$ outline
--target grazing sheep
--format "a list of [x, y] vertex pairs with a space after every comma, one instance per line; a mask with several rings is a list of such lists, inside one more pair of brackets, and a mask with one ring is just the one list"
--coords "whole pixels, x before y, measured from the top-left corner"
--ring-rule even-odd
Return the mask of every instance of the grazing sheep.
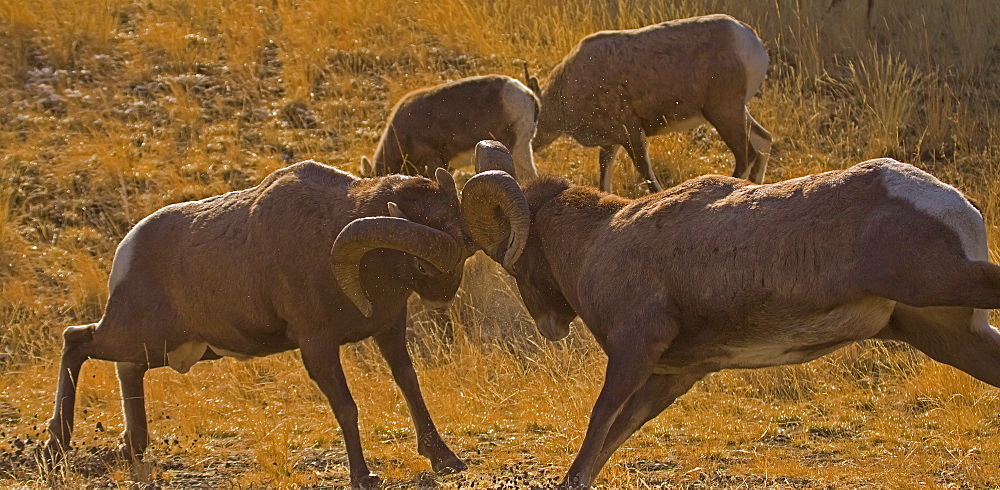
[[[357, 423], [357, 407], [348, 389], [340, 361], [339, 347], [373, 336], [408, 404], [415, 425], [419, 453], [429, 458], [435, 471], [459, 471], [465, 467], [440, 437], [426, 409], [405, 343], [406, 301], [413, 291], [432, 301], [451, 301], [461, 280], [464, 261], [469, 254], [458, 193], [451, 175], [442, 169], [435, 172], [436, 180], [398, 175], [364, 180], [310, 160], [276, 171], [255, 187], [201, 200], [167, 206], [140, 221], [123, 239], [115, 254], [109, 281], [110, 295], [104, 316], [96, 323], [66, 328], [54, 413], [49, 423], [49, 452], [56, 456], [70, 444], [77, 382], [82, 363], [88, 358], [115, 361], [121, 386], [125, 421], [123, 449], [128, 457], [140, 460], [148, 442], [142, 379], [146, 370], [167, 365], [184, 374], [197, 362], [228, 356], [247, 359], [298, 348], [307, 371], [328, 399], [343, 433], [353, 486], [366, 487], [379, 483], [364, 461]], [[463, 192], [474, 203], [504, 202], [505, 192], [523, 200], [515, 182], [506, 174], [495, 173], [471, 178]]]
[[[584, 321], [608, 356], [605, 382], [594, 407], [582, 446], [563, 483], [572, 486], [589, 486], [611, 455], [628, 437], [708, 373], [728, 368], [753, 368], [806, 362], [863, 339], [887, 339], [908, 342], [934, 359], [953, 366], [989, 384], [1000, 387], [1000, 333], [988, 323], [988, 309], [1000, 308], [1000, 267], [989, 262], [983, 215], [957, 190], [912, 166], [889, 159], [869, 160], [845, 170], [827, 172], [768, 185], [757, 185], [730, 177], [704, 175], [661, 193], [630, 200], [555, 178], [538, 179], [524, 188], [531, 218], [528, 242], [516, 263], [502, 262], [516, 280], [523, 301], [542, 335], [554, 341], [566, 336], [576, 315]], [[496, 261], [506, 252], [503, 219], [496, 218], [471, 236]]]
[[[750, 27], [726, 15], [711, 15], [672, 21], [631, 30], [599, 32], [586, 37], [553, 69], [540, 86], [541, 113], [533, 146], [536, 151], [548, 145], [565, 132], [583, 145], [600, 147], [600, 188], [610, 193], [613, 165], [619, 151], [623, 146], [652, 192], [663, 190], [651, 166], [647, 149], [647, 136], [690, 129], [708, 120], [735, 155], [734, 176], [762, 183], [771, 146], [771, 136], [747, 111], [746, 104], [758, 91], [765, 77], [769, 59], [762, 43]], [[538, 90], [538, 81], [529, 77], [528, 85]]]
[[499, 140], [513, 149], [518, 179], [531, 179], [537, 176], [531, 146], [538, 115], [538, 100], [532, 91], [519, 81], [508, 76], [488, 75], [467, 78], [407, 93], [392, 110], [372, 160], [362, 157], [361, 174], [367, 176], [400, 173], [431, 176], [436, 168], [454, 168], [469, 165], [472, 161], [469, 155], [480, 140], [487, 139]]

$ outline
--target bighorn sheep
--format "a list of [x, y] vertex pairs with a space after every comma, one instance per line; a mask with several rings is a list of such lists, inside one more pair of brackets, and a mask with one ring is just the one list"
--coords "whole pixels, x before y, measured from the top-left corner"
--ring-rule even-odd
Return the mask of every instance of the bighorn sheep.
[[415, 425], [419, 452], [429, 458], [435, 471], [457, 471], [466, 467], [440, 437], [426, 409], [405, 343], [406, 302], [412, 290], [432, 301], [452, 300], [461, 279], [464, 261], [470, 253], [460, 213], [461, 207], [504, 201], [503, 193], [524, 199], [512, 178], [498, 173], [473, 177], [463, 190], [470, 203], [461, 205], [454, 181], [444, 168], [435, 172], [436, 182], [422, 177], [392, 176], [364, 180], [310, 160], [276, 171], [255, 187], [201, 200], [167, 206], [140, 221], [123, 239], [115, 254], [109, 280], [110, 295], [104, 316], [96, 323], [66, 328], [53, 418], [49, 421], [49, 452], [55, 455], [70, 445], [77, 380], [82, 363], [88, 358], [115, 361], [121, 386], [125, 421], [123, 449], [130, 458], [141, 459], [148, 442], [142, 377], [149, 368], [169, 366], [183, 373], [198, 361], [230, 356], [243, 359], [299, 348], [305, 368], [327, 398], [343, 432], [353, 486], [364, 487], [379, 483], [364, 461], [357, 423], [357, 407], [348, 389], [339, 358], [339, 346], [373, 336], [406, 400]]
[[758, 91], [766, 75], [769, 59], [763, 44], [750, 27], [726, 15], [711, 15], [672, 21], [631, 30], [599, 32], [585, 37], [551, 72], [541, 85], [532, 77], [527, 84], [540, 94], [542, 109], [533, 146], [536, 151], [547, 146], [563, 133], [570, 135], [583, 146], [599, 146], [600, 188], [610, 193], [613, 165], [619, 151], [623, 146], [652, 192], [663, 190], [650, 164], [647, 148], [647, 136], [689, 129], [707, 121], [713, 125], [735, 156], [734, 176], [762, 183], [771, 146], [771, 135], [748, 113], [746, 104]]
[[531, 179], [538, 175], [533, 159], [531, 141], [535, 133], [539, 103], [534, 93], [518, 80], [502, 75], [488, 75], [471, 77], [410, 92], [403, 97], [392, 110], [372, 160], [362, 157], [361, 174], [367, 176], [397, 173], [431, 176], [436, 168], [453, 168], [469, 165], [472, 161], [469, 155], [481, 139], [492, 139], [500, 141], [512, 149], [519, 179]]
[[[531, 212], [528, 244], [515, 263], [504, 262], [541, 334], [552, 341], [566, 336], [574, 316], [584, 321], [608, 356], [605, 382], [594, 407], [582, 446], [563, 484], [589, 486], [611, 455], [628, 437], [708, 373], [728, 368], [752, 368], [810, 361], [856, 341], [873, 338], [906, 341], [933, 358], [956, 367], [989, 384], [1000, 387], [1000, 333], [988, 323], [987, 309], [1000, 308], [1000, 267], [989, 262], [983, 215], [958, 191], [911, 165], [889, 159], [869, 160], [845, 170], [827, 172], [768, 185], [756, 185], [732, 177], [704, 176], [634, 201], [548, 177], [534, 181], [523, 190]], [[495, 218], [493, 227], [482, 225], [471, 237], [495, 260], [506, 253], [503, 219]], [[492, 153], [499, 160], [510, 157], [498, 150]]]

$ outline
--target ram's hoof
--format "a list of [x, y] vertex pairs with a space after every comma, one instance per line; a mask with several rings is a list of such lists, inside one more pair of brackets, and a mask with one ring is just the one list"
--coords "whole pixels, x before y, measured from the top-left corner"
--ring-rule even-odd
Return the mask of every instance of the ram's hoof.
[[369, 473], [368, 475], [357, 477], [352, 477], [351, 484], [352, 489], [357, 490], [372, 490], [380, 488], [382, 481], [380, 477], [373, 473]]
[[455, 456], [451, 458], [441, 461], [433, 465], [433, 470], [438, 474], [444, 475], [457, 473], [466, 469], [468, 465]]
[[50, 439], [47, 443], [37, 446], [34, 451], [35, 459], [42, 467], [50, 470], [65, 458], [65, 454], [67, 449], [57, 442]]

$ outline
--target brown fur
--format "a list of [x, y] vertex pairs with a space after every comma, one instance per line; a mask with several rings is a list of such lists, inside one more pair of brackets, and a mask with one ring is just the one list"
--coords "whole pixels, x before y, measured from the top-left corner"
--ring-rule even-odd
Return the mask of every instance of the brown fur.
[[465, 242], [456, 191], [424, 178], [397, 175], [365, 180], [315, 162], [302, 162], [272, 173], [257, 187], [163, 208], [139, 223], [119, 248], [112, 274], [112, 288], [105, 314], [97, 324], [67, 328], [55, 412], [50, 423], [50, 449], [68, 446], [79, 366], [88, 358], [115, 361], [119, 369], [127, 423], [123, 439], [128, 457], [141, 457], [148, 440], [143, 403], [142, 378], [146, 370], [168, 364], [168, 354], [190, 342], [210, 344], [202, 359], [215, 359], [228, 352], [243, 356], [263, 356], [299, 347], [306, 368], [328, 398], [345, 436], [353, 484], [368, 485], [378, 481], [368, 470], [361, 451], [355, 405], [345, 384], [339, 361], [339, 345], [374, 336], [414, 414], [420, 453], [430, 458], [435, 470], [457, 470], [465, 467], [440, 438], [425, 408], [405, 344], [406, 301], [413, 290], [435, 301], [453, 298], [462, 276], [462, 262], [446, 272], [420, 272], [414, 257], [393, 250], [375, 249], [366, 254], [360, 264], [362, 283], [374, 306], [374, 314], [366, 319], [341, 290], [331, 268], [331, 246], [341, 230], [356, 218], [387, 215], [387, 202], [394, 201], [410, 220], [451, 234], [460, 243]]
[[[457, 156], [473, 149], [480, 140], [496, 139], [514, 150], [520, 172], [526, 174], [517, 177], [526, 179], [535, 177], [536, 173], [530, 154], [530, 143], [538, 113], [538, 99], [532, 92], [512, 78], [498, 75], [487, 75], [467, 78], [410, 92], [399, 101], [391, 112], [373, 158], [374, 175], [397, 173], [432, 176], [436, 168], [448, 168], [448, 163]], [[520, 106], [532, 106], [534, 112], [530, 114], [518, 114], [516, 118], [508, 113], [509, 108]], [[520, 100], [504, 100], [504, 93], [517, 95]]]
[[809, 361], [855, 341], [876, 337], [907, 341], [940, 361], [951, 364], [988, 383], [1000, 387], [1000, 334], [987, 323], [984, 309], [1000, 308], [1000, 267], [985, 261], [985, 231], [980, 214], [958, 191], [905, 164], [883, 158], [849, 168], [763, 186], [720, 175], [700, 177], [663, 192], [631, 201], [557, 179], [538, 180], [524, 189], [533, 217], [528, 245], [512, 269], [524, 302], [543, 334], [552, 339], [562, 337], [577, 314], [609, 355], [605, 384], [596, 403], [582, 447], [564, 482], [570, 485], [589, 485], [616, 448], [705, 374], [725, 368], [749, 368]]
[[746, 113], [745, 104], [759, 88], [751, 87], [748, 94], [745, 60], [734, 36], [734, 27], [749, 29], [728, 15], [712, 15], [668, 22], [632, 30], [598, 32], [585, 38], [558, 64], [541, 84], [542, 111], [534, 144], [536, 150], [547, 146], [561, 134], [568, 134], [585, 146], [601, 146], [601, 188], [609, 192], [611, 166], [619, 149], [624, 147], [653, 192], [662, 189], [649, 165], [645, 139], [684, 121], [703, 118], [712, 123], [737, 157], [735, 176], [763, 181], [763, 169], [751, 171], [757, 160], [757, 152], [749, 140], [751, 130], [769, 141], [771, 137]]

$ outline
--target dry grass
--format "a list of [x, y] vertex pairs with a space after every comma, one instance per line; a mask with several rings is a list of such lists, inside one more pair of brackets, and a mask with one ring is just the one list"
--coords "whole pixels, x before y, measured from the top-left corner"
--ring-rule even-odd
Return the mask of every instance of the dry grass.
[[[490, 72], [520, 76], [519, 60], [528, 60], [536, 73], [549, 70], [580, 37], [598, 29], [631, 27], [689, 15], [726, 11], [756, 27], [772, 57], [772, 71], [750, 110], [775, 136], [768, 180], [788, 178], [888, 155], [919, 165], [970, 194], [985, 210], [993, 243], [999, 243], [1000, 101], [1000, 6], [993, 2], [883, 0], [876, 30], [867, 30], [863, 0], [846, 0], [831, 10], [826, 0], [626, 2], [599, 0], [576, 2], [445, 0], [434, 2], [355, 1], [27, 0], [0, 4], [0, 238], [0, 476], [5, 487], [131, 486], [134, 480], [164, 486], [302, 487], [347, 484], [346, 456], [331, 411], [293, 353], [240, 363], [228, 359], [196, 366], [188, 376], [160, 369], [147, 375], [152, 464], [131, 471], [108, 453], [122, 427], [117, 386], [110, 363], [87, 362], [82, 379], [75, 454], [68, 465], [47, 471], [34, 463], [31, 451], [50, 412], [61, 328], [98, 319], [107, 296], [106, 279], [115, 245], [132, 224], [163, 205], [249, 186], [290, 162], [311, 158], [352, 169], [372, 149], [391, 103], [408, 90], [439, 81]], [[628, 441], [603, 472], [598, 484], [609, 488], [678, 487], [931, 487], [997, 488], [1000, 482], [1000, 392], [899, 345], [863, 344], [806, 365], [714, 374]], [[603, 354], [581, 326], [563, 343], [542, 342], [497, 268], [481, 264], [452, 313], [458, 322], [456, 343], [444, 346], [423, 314], [416, 314], [414, 351], [426, 399], [446, 439], [471, 466], [464, 474], [437, 478], [417, 453], [408, 414], [385, 366], [368, 343], [345, 348], [345, 369], [362, 412], [361, 431], [371, 466], [395, 487], [548, 485], [565, 471], [580, 443], [602, 376]], [[651, 157], [664, 184], [676, 183], [701, 173], [730, 173], [732, 157], [712, 128], [652, 138]], [[539, 155], [539, 168], [590, 185], [596, 184], [596, 151], [562, 140]], [[624, 156], [614, 179], [625, 196], [646, 192]]]

